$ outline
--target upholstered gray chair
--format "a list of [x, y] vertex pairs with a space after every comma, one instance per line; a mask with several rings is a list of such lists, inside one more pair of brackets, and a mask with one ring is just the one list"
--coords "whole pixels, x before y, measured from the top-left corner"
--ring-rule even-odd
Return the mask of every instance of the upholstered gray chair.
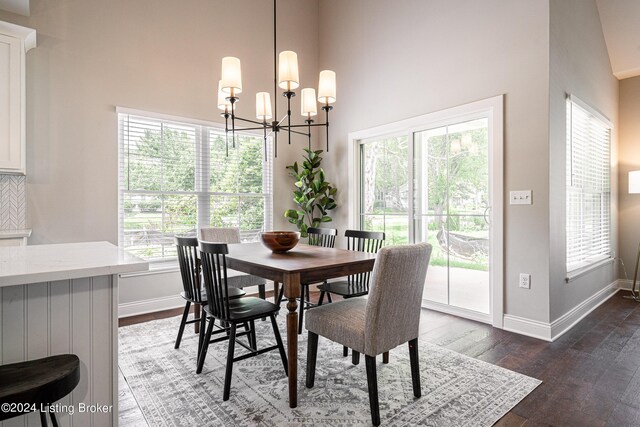
[[314, 386], [318, 339], [319, 335], [364, 354], [365, 358], [372, 422], [376, 426], [380, 424], [378, 400], [376, 365], [376, 356], [407, 342], [409, 349], [414, 397], [421, 397], [418, 355], [418, 340], [421, 305], [427, 270], [432, 248], [430, 244], [421, 244], [394, 246], [380, 249], [377, 255], [371, 279], [368, 298], [361, 297], [349, 299], [321, 306], [308, 310], [306, 318], [306, 327], [308, 331], [308, 345], [306, 387], [310, 388]]
[[[241, 243], [240, 236], [240, 228], [222, 227], [220, 228], [201, 228], [199, 231], [199, 240], [207, 242], [224, 243], [230, 244], [235, 243]], [[258, 286], [259, 297], [265, 300], [265, 289], [266, 279], [234, 270], [228, 269], [228, 287], [241, 288], [252, 286]]]

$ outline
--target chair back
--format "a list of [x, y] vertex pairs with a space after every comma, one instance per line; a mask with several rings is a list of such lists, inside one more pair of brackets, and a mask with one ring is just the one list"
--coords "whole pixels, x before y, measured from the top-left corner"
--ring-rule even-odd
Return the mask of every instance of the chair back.
[[202, 265], [204, 282], [207, 295], [209, 311], [213, 316], [222, 320], [229, 320], [229, 301], [227, 297], [228, 293], [228, 287], [226, 257], [228, 253], [228, 248], [226, 243], [213, 243], [200, 241], [199, 245], [200, 255]]
[[183, 289], [187, 297], [191, 300], [198, 302], [202, 302], [202, 292], [200, 274], [201, 269], [198, 254], [198, 240], [194, 237], [179, 237], [177, 236], [173, 238], [176, 245], [179, 264], [182, 279]]
[[307, 229], [308, 239], [308, 243], [309, 245], [325, 247], [330, 248], [334, 248], [337, 234], [337, 229], [329, 228], [320, 228], [310, 227]]
[[422, 298], [427, 270], [432, 248], [428, 243], [415, 244], [385, 247], [378, 252], [374, 266], [365, 315], [365, 355], [377, 355], [418, 337]]
[[199, 240], [207, 242], [228, 243], [226, 244], [235, 243], [240, 243], [240, 229], [236, 227], [221, 227], [217, 228], [201, 228], [199, 231]]
[[[380, 232], [353, 230], [345, 230], [345, 236], [347, 240], [347, 248], [348, 250], [372, 253], [377, 253], [384, 244], [385, 236], [385, 232]], [[347, 281], [350, 286], [354, 286], [360, 291], [365, 292], [368, 290], [371, 272], [366, 272], [348, 276]]]

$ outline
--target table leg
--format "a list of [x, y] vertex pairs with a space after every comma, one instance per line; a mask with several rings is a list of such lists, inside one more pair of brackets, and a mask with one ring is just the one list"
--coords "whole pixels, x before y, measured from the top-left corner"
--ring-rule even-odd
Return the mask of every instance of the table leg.
[[284, 285], [284, 294], [288, 301], [287, 306], [288, 313], [286, 318], [287, 322], [288, 372], [289, 402], [290, 409], [297, 407], [297, 378], [298, 346], [298, 339], [297, 328], [298, 324], [297, 303], [296, 298], [300, 297], [300, 273], [292, 273], [284, 275], [283, 287]]

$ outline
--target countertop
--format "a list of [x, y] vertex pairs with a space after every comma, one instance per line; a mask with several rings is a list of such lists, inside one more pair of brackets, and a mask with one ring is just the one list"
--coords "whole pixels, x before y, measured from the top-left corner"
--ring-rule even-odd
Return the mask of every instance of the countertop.
[[63, 280], [148, 270], [148, 262], [127, 253], [122, 249], [108, 242], [84, 242], [80, 243], [54, 244], [8, 247], [0, 247], [0, 287], [52, 281]]
[[32, 230], [30, 229], [20, 229], [16, 230], [0, 230], [0, 239], [18, 238], [29, 237], [30, 237]]

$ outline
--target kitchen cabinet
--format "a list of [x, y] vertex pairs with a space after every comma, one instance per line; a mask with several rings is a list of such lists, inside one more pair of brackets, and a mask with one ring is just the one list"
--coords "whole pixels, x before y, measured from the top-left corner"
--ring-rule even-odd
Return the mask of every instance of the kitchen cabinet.
[[26, 107], [25, 62], [26, 52], [36, 45], [36, 34], [35, 30], [9, 23], [0, 21], [0, 101], [0, 152], [0, 173], [26, 174], [26, 150], [25, 125]]

